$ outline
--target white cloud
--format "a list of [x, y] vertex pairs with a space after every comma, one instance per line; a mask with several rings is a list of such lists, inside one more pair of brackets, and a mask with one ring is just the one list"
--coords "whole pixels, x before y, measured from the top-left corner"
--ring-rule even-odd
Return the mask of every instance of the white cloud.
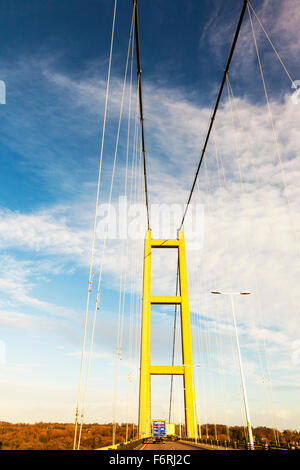
[[1, 309], [0, 312], [0, 323], [3, 327], [7, 327], [15, 329], [21, 329], [33, 331], [34, 330], [42, 331], [43, 330], [55, 331], [57, 335], [59, 328], [63, 328], [66, 326], [61, 323], [56, 322], [44, 315], [42, 316], [26, 314], [20, 312], [12, 311], [5, 311]]
[[[77, 318], [77, 312], [67, 307], [60, 306], [40, 299], [31, 295], [30, 292], [38, 282], [42, 282], [45, 273], [50, 274], [52, 267], [56, 275], [58, 267], [54, 263], [41, 261], [40, 263], [29, 261], [20, 261], [9, 255], [2, 255], [0, 258], [0, 267], [1, 271], [0, 278], [0, 306], [6, 310], [8, 306], [14, 309], [16, 305], [20, 305], [30, 307], [37, 311], [41, 311], [44, 314], [49, 314], [61, 317], [69, 318], [73, 320]], [[29, 317], [24, 316], [25, 322]]]
[[57, 216], [50, 211], [45, 211], [33, 214], [23, 214], [6, 210], [2, 210], [0, 214], [1, 219], [0, 224], [0, 246], [5, 249], [12, 247], [18, 247], [38, 252], [44, 252], [59, 254], [72, 255], [76, 257], [86, 255], [86, 245], [89, 241], [87, 231], [73, 229], [73, 227], [68, 226], [63, 216]]
[[[216, 173], [216, 162], [212, 146], [208, 148], [207, 156], [208, 174], [210, 182], [210, 195], [205, 192], [206, 185], [204, 167], [200, 176], [201, 200], [205, 207], [206, 252], [209, 257], [205, 265], [206, 275], [212, 284], [223, 282], [216, 277], [216, 271], [222, 268], [230, 251], [233, 275], [240, 279], [240, 271], [249, 278], [248, 285], [254, 286], [253, 266], [249, 265], [249, 246], [254, 251], [256, 268], [260, 273], [265, 272], [262, 288], [265, 296], [271, 295], [272, 285], [278, 286], [283, 282], [294, 292], [298, 277], [298, 269], [293, 260], [297, 249], [291, 235], [290, 224], [279, 165], [274, 150], [274, 145], [265, 106], [252, 104], [245, 99], [238, 98], [236, 102], [242, 121], [247, 123], [247, 132], [252, 152], [252, 161], [247, 153], [244, 134], [240, 129], [236, 131], [243, 175], [245, 195], [241, 197], [238, 168], [234, 155], [233, 131], [229, 103], [225, 104], [219, 111], [216, 124], [218, 144], [222, 153], [227, 186], [219, 188]], [[197, 161], [210, 111], [189, 102], [181, 91], [161, 89], [145, 82], [145, 107], [147, 118], [148, 148], [148, 165], [150, 202], [175, 202], [185, 200]], [[74, 224], [73, 212], [70, 208], [62, 214], [54, 208], [33, 214], [23, 214], [3, 211], [0, 226], [0, 240], [3, 248], [23, 247], [24, 249], [55, 256], [62, 255], [76, 263], [88, 264], [89, 229]], [[298, 157], [299, 139], [295, 131], [298, 113], [298, 107], [292, 105], [288, 94], [285, 101], [271, 103], [279, 136], [284, 169], [297, 229], [300, 225], [296, 202], [299, 198], [299, 190], [296, 181], [300, 170]], [[44, 73], [57, 87], [68, 88], [79, 105], [89, 108], [96, 95], [103, 96], [104, 82], [91, 83], [87, 80], [78, 84], [68, 77]], [[104, 269], [118, 279], [119, 273], [120, 246], [116, 243], [109, 243]], [[118, 91], [121, 85], [116, 81], [112, 86], [112, 114], [117, 114]], [[276, 311], [288, 301], [285, 292], [276, 292], [281, 298]], [[164, 282], [166, 289], [171, 288], [173, 276], [169, 273]], [[259, 190], [255, 183], [255, 171], [261, 184]], [[218, 243], [220, 230], [223, 235], [222, 244]], [[192, 271], [195, 275], [200, 266], [194, 265]], [[270, 315], [266, 322], [274, 322]], [[88, 209], [81, 207], [81, 214]], [[257, 166], [254, 172], [253, 162]]]

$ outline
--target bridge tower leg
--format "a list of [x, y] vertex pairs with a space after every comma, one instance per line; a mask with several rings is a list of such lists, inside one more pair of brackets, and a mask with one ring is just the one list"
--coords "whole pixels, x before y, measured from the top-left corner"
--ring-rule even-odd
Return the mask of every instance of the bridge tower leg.
[[[177, 240], [152, 240], [151, 233], [148, 229], [145, 240], [144, 263], [143, 296], [142, 329], [141, 334], [140, 386], [139, 403], [139, 438], [147, 437], [151, 435], [151, 375], [182, 375], [184, 380], [184, 391], [185, 413], [186, 428], [187, 436], [191, 438], [198, 438], [193, 363], [191, 333], [186, 263], [185, 244], [183, 232], [179, 231]], [[151, 366], [151, 305], [179, 304], [181, 308], [182, 355], [183, 359], [183, 364], [179, 366]], [[179, 267], [179, 276], [180, 296], [151, 296], [151, 254], [152, 248], [162, 249], [163, 248], [169, 248], [178, 249]]]

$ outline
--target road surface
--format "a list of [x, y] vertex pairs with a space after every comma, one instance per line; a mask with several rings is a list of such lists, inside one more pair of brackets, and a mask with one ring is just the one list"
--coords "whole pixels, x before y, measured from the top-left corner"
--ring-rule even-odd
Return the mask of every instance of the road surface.
[[188, 451], [195, 450], [203, 450], [205, 449], [198, 448], [177, 441], [171, 442], [173, 441], [166, 441], [166, 442], [154, 444], [147, 444], [144, 446], [142, 446], [140, 450], [159, 450], [159, 451], [163, 450], [167, 451], [178, 450]]

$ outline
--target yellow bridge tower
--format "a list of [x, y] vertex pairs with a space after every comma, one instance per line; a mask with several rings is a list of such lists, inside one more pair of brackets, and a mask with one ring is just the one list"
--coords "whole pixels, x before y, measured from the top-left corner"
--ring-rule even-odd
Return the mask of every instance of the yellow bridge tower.
[[[139, 438], [151, 436], [151, 375], [182, 375], [184, 380], [184, 396], [186, 429], [187, 437], [194, 438], [198, 438], [195, 395], [194, 375], [192, 351], [191, 332], [188, 291], [185, 245], [183, 231], [178, 231], [178, 240], [153, 240], [151, 236], [151, 230], [147, 230], [145, 241], [143, 295], [143, 302], [141, 344], [140, 381], [139, 410]], [[182, 355], [183, 360], [183, 364], [179, 366], [151, 366], [151, 305], [162, 305], [179, 304], [181, 308]], [[151, 252], [153, 248], [158, 249], [166, 248], [178, 249], [179, 269], [179, 296], [151, 296]]]

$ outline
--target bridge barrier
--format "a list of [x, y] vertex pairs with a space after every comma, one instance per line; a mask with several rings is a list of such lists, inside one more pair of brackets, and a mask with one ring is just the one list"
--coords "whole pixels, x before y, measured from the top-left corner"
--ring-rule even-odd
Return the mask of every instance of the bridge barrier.
[[[184, 437], [180, 440], [184, 441], [199, 444], [203, 444], [209, 446], [214, 446], [220, 449], [246, 450], [250, 450], [250, 444], [245, 441], [230, 441], [226, 440], [202, 439], [198, 439], [196, 440], [192, 438]], [[146, 439], [138, 439], [96, 449], [97, 450], [136, 450], [143, 444], [148, 440]], [[300, 450], [300, 443], [293, 445], [289, 443], [279, 445], [279, 446], [272, 442], [268, 443], [256, 444], [254, 445], [255, 450], [266, 450], [264, 451], [273, 450]]]
[[[244, 450], [250, 450], [250, 443], [243, 441], [229, 441], [225, 440], [203, 439], [198, 439], [196, 440], [191, 438], [184, 437], [182, 440], [195, 443], [202, 444], [210, 446], [214, 446], [227, 449]], [[278, 445], [272, 442], [268, 443], [255, 444], [254, 449], [257, 450], [300, 450], [300, 443], [293, 445], [289, 443]]]
[[117, 444], [100, 448], [94, 450], [134, 450], [138, 447], [143, 444], [143, 439], [136, 439], [138, 440], [133, 440]]

